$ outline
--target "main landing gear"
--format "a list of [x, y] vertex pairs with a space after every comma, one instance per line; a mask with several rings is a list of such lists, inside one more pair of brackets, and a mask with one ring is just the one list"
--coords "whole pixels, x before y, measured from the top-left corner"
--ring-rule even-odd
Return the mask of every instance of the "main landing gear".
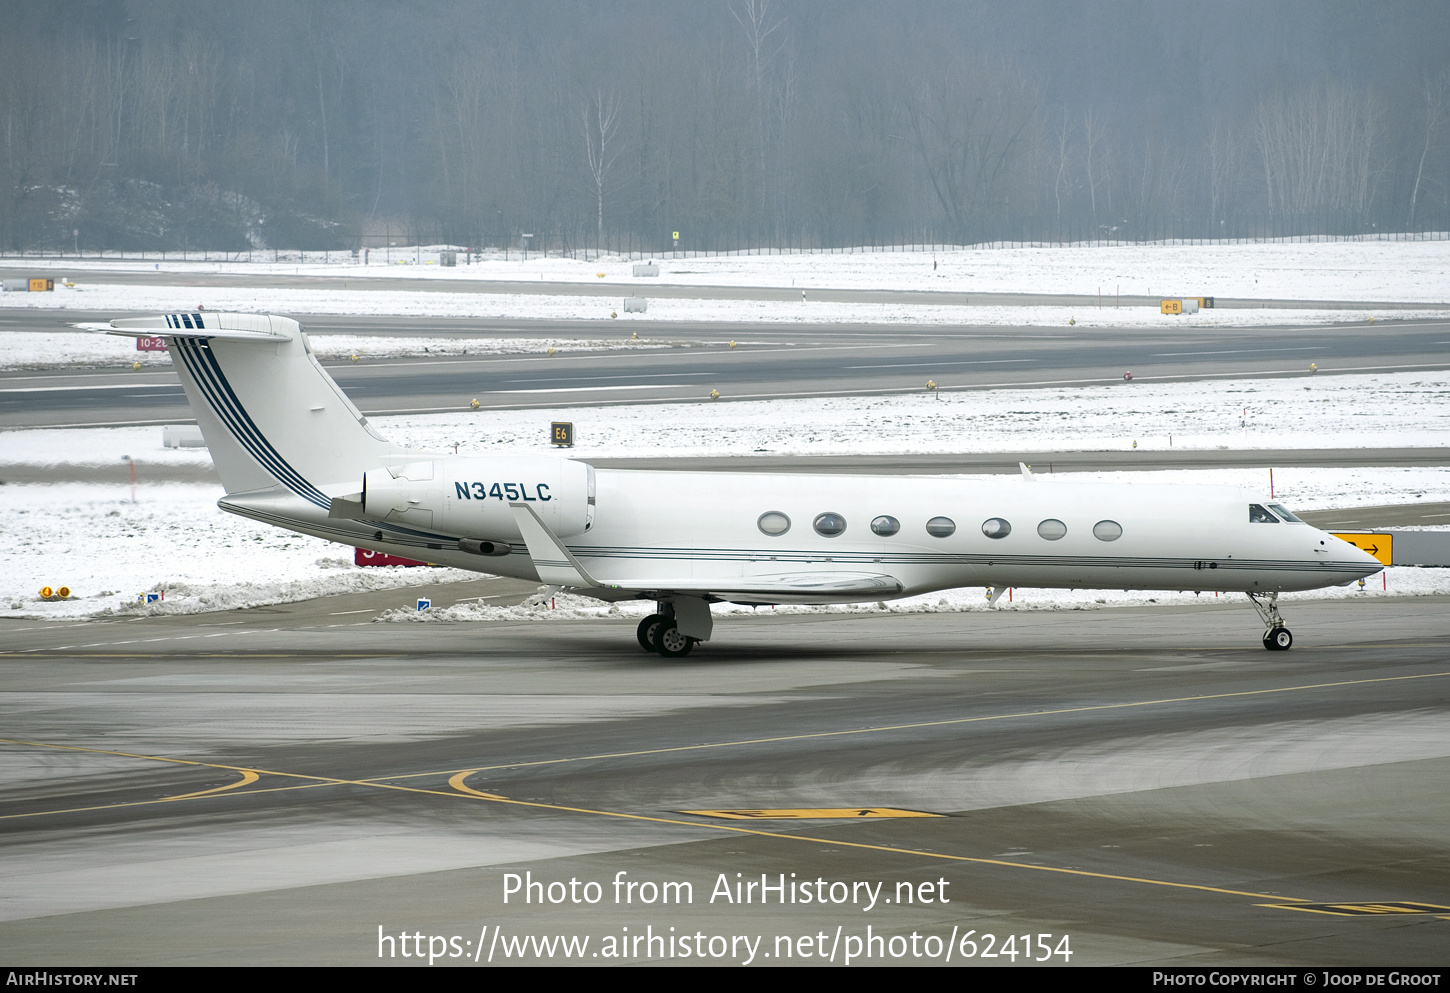
[[1263, 645], [1267, 650], [1276, 651], [1288, 650], [1292, 646], [1293, 638], [1277, 608], [1278, 593], [1246, 593], [1266, 625], [1266, 631], [1263, 637]]
[[679, 658], [688, 655], [698, 640], [680, 633], [675, 619], [659, 614], [651, 614], [642, 620], [637, 629], [637, 637], [640, 645], [646, 652], [655, 652], [667, 658]]
[[680, 658], [689, 654], [698, 642], [709, 640], [713, 626], [710, 610], [710, 600], [703, 596], [686, 594], [674, 594], [658, 598], [658, 611], [646, 617], [638, 626], [637, 637], [640, 645], [646, 652], [654, 652], [666, 658]]

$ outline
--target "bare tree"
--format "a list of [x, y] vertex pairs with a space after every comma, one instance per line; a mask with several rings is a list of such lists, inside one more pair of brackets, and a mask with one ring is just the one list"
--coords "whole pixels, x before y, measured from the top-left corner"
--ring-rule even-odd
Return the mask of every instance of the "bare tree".
[[1428, 72], [1423, 79], [1422, 90], [1424, 101], [1423, 139], [1410, 198], [1407, 225], [1413, 227], [1427, 157], [1442, 139], [1450, 112], [1450, 71], [1442, 71], [1438, 77], [1432, 79]]
[[767, 163], [768, 104], [767, 89], [767, 75], [784, 44], [784, 37], [773, 38], [785, 22], [773, 18], [771, 12], [771, 0], [731, 0], [729, 10], [744, 32], [750, 61], [749, 71], [755, 106], [755, 139], [757, 163], [757, 205], [763, 214], [767, 204], [766, 180], [769, 174]]
[[1098, 192], [1105, 169], [1103, 161], [1107, 136], [1106, 122], [1102, 114], [1090, 109], [1084, 115], [1083, 121], [1085, 174], [1089, 190], [1092, 222], [1095, 234], [1099, 228], [1098, 211]]
[[1209, 217], [1221, 225], [1225, 222], [1224, 214], [1230, 206], [1241, 202], [1239, 186], [1244, 170], [1244, 145], [1239, 131], [1220, 116], [1213, 121], [1206, 142], [1206, 151]]
[[115, 243], [175, 244], [174, 237], [229, 236], [225, 211], [266, 213], [268, 239], [339, 239], [372, 224], [508, 240], [510, 232], [656, 236], [679, 228], [693, 244], [759, 243], [788, 229], [820, 240], [897, 238], [909, 226], [1033, 237], [1130, 220], [1135, 237], [1191, 210], [1216, 228], [1265, 208], [1280, 214], [1343, 214], [1344, 230], [1445, 224], [1450, 174], [1450, 75], [1436, 38], [1450, 30], [1450, 5], [1423, 0], [1378, 5], [1374, 19], [1306, 0], [1256, 6], [1236, 0], [1234, 19], [1179, 6], [1110, 0], [1065, 15], [1044, 4], [816, 4], [793, 0], [529, 4], [442, 0], [420, 5], [381, 0], [187, 0], [67, 1], [60, 19], [44, 4], [10, 4], [0, 42], [0, 236], [52, 246], [75, 226]]
[[626, 148], [619, 136], [622, 100], [613, 92], [597, 88], [584, 102], [580, 110], [580, 118], [585, 145], [587, 166], [596, 208], [596, 245], [602, 245], [604, 236], [604, 204], [611, 171]]
[[1062, 197], [1064, 189], [1068, 182], [1069, 152], [1073, 131], [1068, 115], [1068, 111], [1064, 108], [1061, 124], [1054, 129], [1055, 155], [1054, 193], [1057, 223], [1060, 231], [1062, 214]]
[[1269, 208], [1275, 211], [1295, 213], [1324, 210], [1366, 211], [1371, 204], [1385, 163], [1382, 159], [1381, 111], [1371, 95], [1354, 93], [1333, 82], [1288, 93], [1278, 92], [1260, 101], [1254, 113], [1254, 134], [1262, 160]]
[[970, 62], [958, 58], [943, 69], [920, 72], [899, 102], [903, 130], [898, 136], [916, 152], [938, 202], [949, 222], [963, 234], [1010, 201], [1018, 166], [1027, 158], [1037, 116], [1036, 98], [1006, 65]]

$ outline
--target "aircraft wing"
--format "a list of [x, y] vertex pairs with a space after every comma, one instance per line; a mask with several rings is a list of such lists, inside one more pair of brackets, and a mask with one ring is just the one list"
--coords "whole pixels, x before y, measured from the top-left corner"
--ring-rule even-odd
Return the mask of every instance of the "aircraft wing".
[[526, 503], [513, 502], [509, 505], [540, 579], [547, 585], [576, 588], [593, 588], [610, 585], [595, 580], [540, 518], [534, 509]]
[[838, 601], [843, 597], [867, 599], [900, 593], [904, 587], [898, 579], [886, 574], [858, 572], [786, 573], [718, 581], [661, 578], [643, 582], [615, 583], [592, 576], [578, 560], [539, 518], [533, 508], [523, 503], [511, 503], [511, 508], [541, 581], [549, 585], [630, 594], [706, 596], [722, 600], [763, 603], [810, 603], [826, 599]]

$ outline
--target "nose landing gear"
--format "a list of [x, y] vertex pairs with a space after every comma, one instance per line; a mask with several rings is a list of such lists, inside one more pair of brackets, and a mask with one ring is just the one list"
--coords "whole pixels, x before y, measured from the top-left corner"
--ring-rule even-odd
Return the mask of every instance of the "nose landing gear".
[[1265, 648], [1269, 650], [1288, 650], [1292, 644], [1292, 635], [1287, 628], [1280, 627], [1271, 630], [1264, 635], [1263, 642]]
[[1293, 638], [1284, 621], [1277, 607], [1278, 593], [1251, 593], [1246, 594], [1265, 623], [1266, 629], [1263, 639], [1265, 649], [1273, 651], [1286, 651], [1292, 646]]

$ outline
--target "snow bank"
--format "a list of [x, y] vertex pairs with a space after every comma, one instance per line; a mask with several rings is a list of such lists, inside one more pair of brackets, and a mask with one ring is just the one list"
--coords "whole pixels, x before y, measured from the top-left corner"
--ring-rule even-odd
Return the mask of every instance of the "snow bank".
[[[135, 504], [129, 500], [129, 487], [81, 484], [3, 485], [0, 494], [0, 616], [53, 618], [202, 612], [310, 599], [319, 596], [480, 578], [475, 573], [443, 568], [359, 568], [352, 564], [353, 548], [272, 528], [220, 511], [214, 503], [223, 494], [219, 487], [188, 485], [139, 485]], [[43, 602], [37, 593], [43, 587], [69, 586], [74, 597], [66, 601]], [[143, 606], [137, 596], [146, 591], [167, 593], [163, 601]]]

